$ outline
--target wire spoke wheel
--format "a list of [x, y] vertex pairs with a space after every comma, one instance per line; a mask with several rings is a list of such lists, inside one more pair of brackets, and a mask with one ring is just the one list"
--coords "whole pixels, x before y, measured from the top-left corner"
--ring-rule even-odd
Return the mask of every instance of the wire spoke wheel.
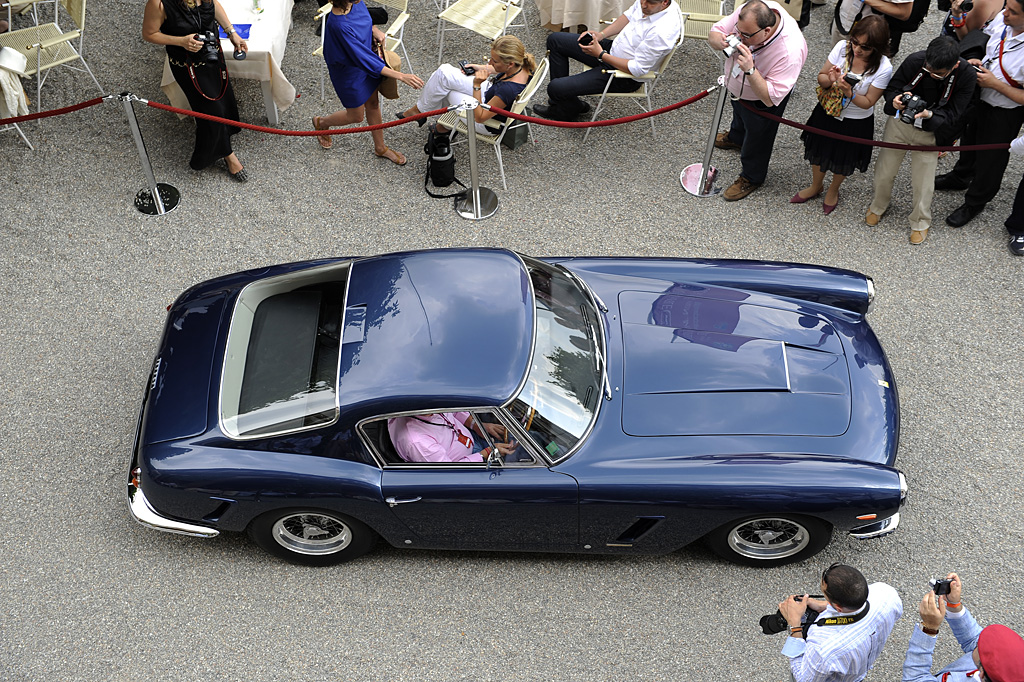
[[331, 554], [345, 549], [352, 542], [352, 531], [343, 521], [325, 514], [300, 513], [284, 516], [275, 522], [271, 531], [274, 540], [283, 547], [293, 552], [308, 555], [318, 555]]
[[740, 555], [755, 559], [777, 559], [789, 557], [798, 553], [810, 544], [810, 533], [805, 527], [794, 521], [782, 518], [765, 518], [751, 520], [735, 527], [729, 534], [728, 541], [732, 549]]

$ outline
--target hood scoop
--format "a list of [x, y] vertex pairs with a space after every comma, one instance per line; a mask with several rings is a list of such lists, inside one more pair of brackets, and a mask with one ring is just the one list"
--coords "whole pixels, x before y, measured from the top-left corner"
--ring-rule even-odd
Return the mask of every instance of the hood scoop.
[[[831, 325], [815, 316], [732, 301], [626, 291], [620, 295], [625, 369], [623, 419], [624, 432], [638, 436], [683, 435], [794, 435], [839, 436], [847, 430], [850, 418], [849, 373], [841, 345]], [[638, 316], [643, 310], [650, 311], [645, 320]]]

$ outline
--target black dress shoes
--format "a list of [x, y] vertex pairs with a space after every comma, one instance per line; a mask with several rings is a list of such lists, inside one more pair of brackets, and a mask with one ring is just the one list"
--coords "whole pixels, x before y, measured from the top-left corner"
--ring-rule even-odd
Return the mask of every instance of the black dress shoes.
[[1024, 256], [1024, 235], [1013, 235], [1010, 240], [1008, 246], [1011, 253], [1018, 256]]
[[944, 174], [937, 176], [935, 180], [935, 189], [945, 191], [954, 191], [967, 189], [969, 185], [969, 180], [965, 180], [957, 176], [952, 171]]
[[945, 222], [952, 227], [963, 227], [980, 213], [983, 207], [979, 207], [963, 204], [952, 213], [946, 217]]
[[551, 120], [564, 121], [573, 121], [577, 117], [569, 117], [561, 110], [553, 106], [547, 105], [535, 105], [533, 108], [535, 115], [539, 117]]

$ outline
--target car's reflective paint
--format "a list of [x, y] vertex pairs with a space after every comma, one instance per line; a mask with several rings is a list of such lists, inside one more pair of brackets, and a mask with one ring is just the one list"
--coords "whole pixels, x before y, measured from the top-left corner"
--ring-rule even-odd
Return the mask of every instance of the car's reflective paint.
[[[159, 350], [160, 372], [144, 406], [137, 455], [143, 489], [152, 507], [165, 516], [230, 531], [242, 531], [259, 513], [298, 506], [338, 511], [363, 521], [396, 547], [655, 553], [672, 551], [733, 519], [767, 512], [810, 515], [847, 531], [865, 524], [857, 515], [895, 513], [901, 503], [895, 461], [899, 430], [897, 387], [881, 347], [863, 316], [869, 301], [865, 277], [815, 266], [742, 262], [627, 259], [552, 259], [582, 277], [611, 308], [604, 316], [611, 394], [585, 443], [568, 459], [523, 469], [446, 466], [383, 470], [354, 427], [363, 418], [406, 410], [498, 406], [511, 397], [526, 371], [532, 335], [532, 302], [519, 258], [501, 250], [455, 250], [396, 255], [355, 261], [347, 307], [366, 305], [366, 344], [381, 344], [372, 354], [354, 345], [342, 352], [340, 420], [327, 428], [247, 442], [231, 441], [217, 427], [216, 379], [224, 351], [224, 325], [239, 289], [253, 280], [332, 261], [289, 264], [216, 279], [189, 289], [172, 307]], [[811, 398], [792, 409], [800, 418], [777, 424], [743, 400], [772, 392], [791, 399], [794, 381]], [[694, 397], [715, 395], [718, 408], [693, 416]], [[739, 410], [751, 410], [750, 427], [745, 429]], [[686, 345], [693, 363], [675, 360]], [[446, 320], [440, 328], [425, 329], [427, 320]], [[419, 501], [390, 506], [384, 498]], [[796, 365], [780, 371], [779, 359]]]

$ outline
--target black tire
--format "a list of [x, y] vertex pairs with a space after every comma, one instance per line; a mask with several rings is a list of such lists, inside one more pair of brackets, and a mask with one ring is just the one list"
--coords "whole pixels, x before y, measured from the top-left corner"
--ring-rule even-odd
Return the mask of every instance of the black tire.
[[249, 524], [248, 533], [251, 539], [264, 550], [273, 555], [292, 563], [311, 566], [327, 566], [349, 561], [369, 552], [377, 542], [378, 534], [360, 521], [336, 512], [313, 509], [290, 509], [271, 512], [261, 515]]
[[744, 565], [770, 567], [801, 561], [818, 553], [828, 544], [832, 535], [832, 526], [822, 520], [806, 516], [782, 514], [765, 514], [735, 520], [713, 531], [706, 536], [707, 545], [718, 555], [732, 562]]

